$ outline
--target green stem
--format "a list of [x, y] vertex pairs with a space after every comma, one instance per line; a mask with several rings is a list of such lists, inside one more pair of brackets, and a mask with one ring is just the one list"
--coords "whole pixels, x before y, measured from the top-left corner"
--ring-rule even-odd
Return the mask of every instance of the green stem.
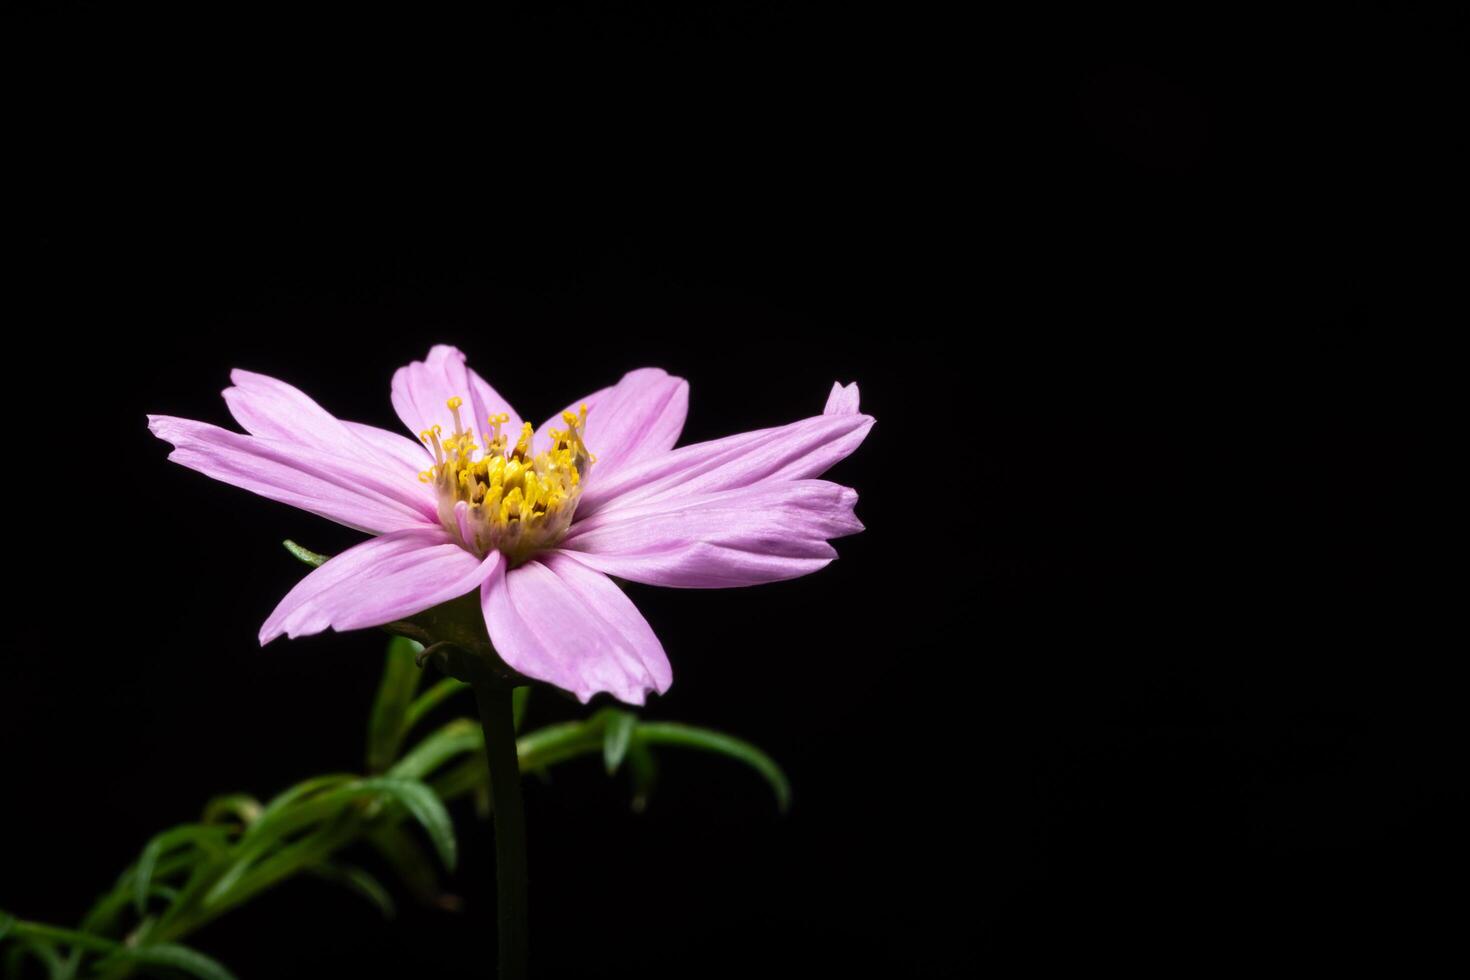
[[512, 689], [482, 676], [474, 680], [473, 686], [485, 735], [485, 743], [493, 807], [497, 870], [497, 902], [499, 935], [498, 980], [526, 980], [528, 948], [526, 834], [514, 721]]

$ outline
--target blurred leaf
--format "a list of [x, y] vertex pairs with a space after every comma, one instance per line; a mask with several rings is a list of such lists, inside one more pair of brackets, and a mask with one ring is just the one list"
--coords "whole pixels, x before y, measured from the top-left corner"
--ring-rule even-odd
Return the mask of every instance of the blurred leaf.
[[627, 759], [633, 782], [633, 794], [631, 805], [635, 812], [640, 813], [644, 811], [657, 781], [658, 770], [655, 758], [645, 743], [633, 741], [629, 748]]
[[50, 977], [56, 978], [62, 976], [65, 966], [64, 962], [54, 945], [47, 941], [30, 938], [24, 938], [17, 941], [7, 956], [6, 963], [6, 977], [17, 977], [21, 975], [20, 964], [28, 954], [41, 962]]
[[163, 943], [133, 948], [122, 946], [103, 963], [109, 963], [115, 960], [131, 961], [147, 965], [170, 967], [202, 980], [235, 980], [233, 974], [215, 960], [191, 948], [175, 944]]
[[383, 674], [369, 721], [367, 753], [367, 767], [371, 773], [382, 773], [392, 764], [407, 728], [407, 718], [422, 672], [414, 658], [423, 648], [419, 643], [395, 635], [388, 643]]
[[529, 684], [515, 688], [512, 693], [513, 725], [514, 731], [518, 733], [521, 728], [532, 688]]
[[244, 793], [225, 795], [214, 797], [207, 803], [203, 813], [203, 822], [207, 824], [219, 823], [223, 818], [234, 816], [246, 828], [262, 815], [262, 804], [254, 797]]
[[448, 813], [438, 796], [424, 783], [414, 780], [391, 778], [366, 779], [360, 784], [362, 789], [388, 794], [400, 802], [425, 830], [445, 867], [452, 871], [456, 863], [457, 849], [453, 826]]
[[186, 824], [165, 831], [157, 835], [148, 842], [139, 858], [133, 876], [133, 904], [140, 917], [146, 913], [147, 900], [152, 888], [155, 868], [160, 858], [166, 853], [182, 845], [198, 844], [223, 843], [228, 832], [225, 828], [198, 824]]
[[[137, 868], [136, 863], [119, 876], [112, 889], [97, 900], [82, 921], [81, 929], [84, 933], [103, 934], [114, 928], [121, 912], [132, 905], [133, 891], [132, 884]], [[200, 863], [200, 856], [196, 853], [161, 858], [157, 863], [153, 875], [155, 879], [166, 878]], [[175, 897], [169, 901], [178, 901]]]
[[416, 902], [424, 905], [442, 907], [447, 904], [445, 894], [441, 888], [437, 871], [432, 859], [422, 849], [415, 838], [398, 825], [383, 825], [370, 830], [366, 839], [382, 857]]
[[388, 770], [387, 775], [394, 778], [421, 780], [436, 770], [448, 759], [468, 751], [478, 752], [483, 750], [484, 743], [480, 725], [468, 719], [457, 719], [446, 724], [419, 742]]
[[618, 709], [608, 709], [606, 713], [603, 741], [603, 751], [606, 770], [609, 775], [614, 774], [621, 764], [630, 744], [633, 733], [638, 720], [636, 714]]
[[0, 911], [0, 941], [3, 941], [6, 935], [10, 932], [14, 925], [16, 917]]
[[230, 861], [222, 867], [196, 877], [186, 889], [186, 896], [192, 896], [207, 886], [201, 898], [204, 907], [219, 906], [257, 862], [298, 832], [341, 818], [358, 799], [375, 794], [362, 789], [362, 781], [350, 775], [334, 774], [305, 780], [273, 798], [247, 830], [233, 850]]
[[340, 884], [364, 898], [376, 907], [384, 918], [392, 919], [396, 913], [395, 905], [389, 893], [375, 877], [365, 870], [354, 865], [331, 862], [323, 862], [307, 869], [313, 874], [326, 880]]
[[560, 723], [546, 726], [523, 735], [517, 741], [517, 749], [522, 772], [538, 770], [564, 760], [601, 750], [603, 742], [603, 724], [594, 721]]
[[472, 796], [474, 811], [477, 818], [482, 821], [489, 820], [493, 815], [493, 801], [488, 780], [478, 783], [474, 786]]
[[779, 808], [783, 813], [789, 808], [791, 792], [788, 780], [778, 765], [764, 752], [749, 742], [715, 731], [671, 722], [657, 723], [644, 722], [637, 726], [636, 737], [649, 744], [669, 745], [717, 753], [741, 761], [755, 770], [766, 779], [775, 794]]
[[[356, 781], [358, 777], [352, 774], [330, 774], [305, 780], [272, 798], [246, 832], [242, 841], [249, 841], [275, 833], [290, 811], [300, 802], [308, 798]], [[299, 825], [299, 817], [294, 822]]]
[[441, 799], [453, 800], [472, 792], [488, 783], [488, 772], [485, 759], [482, 753], [478, 753], [430, 780], [430, 786]]
[[[19, 965], [27, 954], [39, 960], [53, 979], [63, 980], [73, 974], [83, 951], [111, 953], [121, 948], [115, 941], [91, 934], [12, 918], [7, 927], [15, 944], [6, 959], [6, 976], [20, 976]], [[58, 946], [72, 947], [72, 956], [64, 958], [59, 954]]]
[[318, 567], [328, 561], [330, 556], [313, 552], [288, 539], [283, 542], [284, 547], [295, 557], [304, 563], [313, 567]]
[[227, 882], [220, 878], [202, 903], [208, 912], [200, 922], [206, 921], [227, 909], [240, 904], [266, 889], [327, 859], [338, 850], [354, 840], [363, 825], [355, 819], [338, 820], [288, 844], [262, 850], [251, 856], [253, 863], [243, 862], [230, 868]]
[[462, 690], [469, 690], [469, 685], [454, 678], [444, 678], [433, 685], [414, 700], [407, 710], [404, 722], [404, 731], [405, 735], [430, 712], [449, 697]]
[[[426, 786], [416, 781], [393, 778], [356, 779], [351, 777], [331, 776], [303, 782], [270, 802], [265, 814], [249, 829], [236, 849], [234, 860], [214, 881], [202, 899], [205, 907], [230, 903], [229, 894], [250, 874], [249, 891], [264, 887], [259, 879], [272, 882], [282, 876], [281, 867], [293, 872], [292, 862], [302, 867], [321, 859], [319, 840], [333, 841], [340, 834], [349, 840], [356, 832], [355, 818], [374, 816], [356, 805], [385, 796], [395, 800], [423, 824], [441, 854], [448, 854], [447, 867], [453, 867], [454, 853], [453, 830], [442, 804]], [[316, 828], [313, 836], [283, 847], [287, 838], [309, 828]], [[272, 856], [272, 848], [281, 848]]]

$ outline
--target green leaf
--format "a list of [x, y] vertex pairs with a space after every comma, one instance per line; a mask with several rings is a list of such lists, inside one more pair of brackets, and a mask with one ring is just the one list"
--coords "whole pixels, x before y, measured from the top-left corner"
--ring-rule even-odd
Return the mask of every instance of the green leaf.
[[430, 786], [442, 800], [453, 800], [475, 791], [488, 785], [486, 762], [483, 757], [472, 757], [436, 776], [431, 779]]
[[11, 930], [16, 922], [15, 917], [4, 912], [0, 912], [0, 941], [3, 941], [5, 937]]
[[589, 721], [582, 722], [567, 722], [545, 726], [521, 736], [517, 741], [517, 751], [522, 772], [534, 771], [571, 758], [600, 751], [603, 743], [603, 727], [600, 721]]
[[365, 899], [375, 906], [383, 917], [390, 919], [395, 916], [396, 910], [392, 897], [380, 882], [371, 874], [358, 866], [334, 862], [324, 862], [309, 868], [310, 873], [329, 881], [342, 885]]
[[791, 793], [789, 782], [779, 766], [764, 752], [749, 742], [715, 731], [671, 722], [657, 723], [643, 722], [638, 725], [635, 737], [649, 744], [666, 745], [718, 753], [745, 763], [766, 779], [775, 794], [779, 808], [783, 813], [789, 808]]
[[64, 962], [53, 944], [42, 940], [30, 938], [22, 938], [17, 941], [7, 957], [6, 964], [6, 977], [20, 976], [20, 964], [27, 953], [40, 961], [50, 977], [58, 977], [63, 974]]
[[299, 818], [291, 812], [297, 804], [309, 798], [354, 782], [359, 778], [352, 774], [330, 774], [305, 780], [272, 798], [246, 832], [243, 840], [247, 842], [276, 833], [282, 821], [299, 825]]
[[371, 794], [361, 790], [361, 782], [351, 775], [335, 774], [305, 780], [273, 798], [258, 818], [247, 830], [233, 850], [229, 861], [220, 868], [207, 869], [209, 881], [197, 880], [185, 891], [191, 896], [207, 886], [202, 898], [204, 906], [218, 906], [262, 857], [285, 842], [287, 837], [307, 828], [340, 818], [358, 797]]
[[367, 752], [367, 767], [370, 772], [381, 773], [392, 765], [407, 727], [407, 719], [422, 672], [415, 662], [415, 656], [424, 648], [414, 641], [394, 636], [388, 644], [383, 674], [369, 721]]
[[[81, 930], [86, 933], [105, 934], [114, 930], [121, 912], [131, 905], [133, 896], [132, 881], [137, 869], [136, 864], [127, 869], [117, 880], [112, 889], [97, 900], [81, 922]], [[199, 853], [190, 853], [161, 858], [157, 863], [153, 875], [155, 881], [171, 877], [179, 872], [191, 869], [197, 870], [202, 862]], [[158, 895], [158, 885], [151, 890]], [[169, 898], [170, 903], [176, 902], [176, 898]]]
[[627, 758], [629, 768], [633, 781], [633, 794], [631, 805], [634, 812], [641, 813], [646, 809], [649, 799], [657, 782], [658, 770], [655, 758], [645, 743], [635, 740], [630, 745]]
[[608, 709], [606, 713], [603, 743], [603, 751], [606, 770], [609, 775], [615, 774], [627, 752], [638, 718], [633, 713], [617, 709]]
[[370, 831], [366, 840], [381, 856], [415, 901], [426, 906], [443, 907], [451, 901], [442, 890], [435, 865], [416, 840], [402, 826], [385, 824]]
[[229, 794], [212, 798], [207, 804], [203, 812], [203, 821], [207, 824], [216, 824], [229, 817], [234, 817], [244, 826], [248, 827], [262, 815], [262, 806], [256, 798], [247, 794]]
[[283, 542], [284, 547], [295, 557], [304, 563], [313, 567], [319, 567], [329, 560], [330, 556], [313, 552], [288, 539]]
[[147, 899], [154, 886], [153, 878], [156, 866], [163, 855], [182, 845], [196, 845], [222, 844], [228, 832], [225, 828], [198, 824], [185, 824], [160, 833], [150, 840], [141, 854], [133, 876], [133, 905], [140, 916], [146, 914]]
[[204, 899], [206, 918], [214, 917], [229, 908], [241, 904], [266, 889], [328, 859], [337, 851], [350, 843], [360, 831], [361, 824], [354, 820], [342, 820], [331, 824], [275, 849], [255, 863], [248, 863], [259, 855], [254, 853], [230, 868], [225, 878], [213, 878], [215, 885]]
[[117, 959], [155, 966], [171, 967], [201, 980], [235, 980], [234, 975], [217, 961], [196, 950], [177, 944], [163, 943], [132, 948], [120, 947], [117, 952], [107, 958], [107, 962]]
[[66, 945], [92, 951], [111, 952], [119, 947], [116, 941], [85, 932], [52, 926], [41, 923], [12, 919], [11, 926], [14, 941], [44, 944], [53, 949], [58, 945]]
[[513, 689], [512, 696], [513, 728], [518, 734], [521, 728], [532, 688], [529, 684]]
[[389, 769], [387, 775], [394, 778], [421, 780], [436, 770], [448, 760], [466, 752], [482, 752], [484, 747], [483, 733], [478, 723], [465, 719], [457, 719], [446, 724], [422, 740]]
[[409, 732], [431, 711], [455, 693], [464, 690], [469, 690], [469, 685], [454, 678], [444, 678], [437, 682], [412, 702], [407, 711], [404, 722], [404, 735]]
[[402, 804], [427, 833], [445, 867], [451, 871], [455, 868], [457, 853], [456, 841], [452, 822], [447, 811], [437, 795], [424, 783], [414, 780], [391, 778], [376, 778], [362, 781], [361, 788], [365, 790], [381, 792], [391, 796]]

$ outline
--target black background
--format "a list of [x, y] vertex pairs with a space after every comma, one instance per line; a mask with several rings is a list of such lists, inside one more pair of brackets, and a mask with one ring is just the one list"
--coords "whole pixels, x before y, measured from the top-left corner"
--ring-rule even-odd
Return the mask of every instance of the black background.
[[[729, 763], [664, 753], [664, 785], [641, 816], [593, 761], [529, 785], [534, 957], [540, 975], [951, 975], [1009, 963], [1108, 962], [1155, 970], [1449, 952], [1466, 869], [1462, 646], [1444, 628], [1451, 595], [1449, 364], [1436, 336], [1464, 320], [1439, 294], [1463, 269], [1463, 223], [1452, 192], [1464, 78], [1462, 22], [1430, 5], [1239, 6], [987, 14], [963, 22], [897, 6], [751, 3], [523, 4], [468, 20], [259, 7], [140, 13], [74, 4], [19, 23], [16, 261], [9, 343], [11, 581], [0, 670], [0, 908], [70, 924], [155, 830], [189, 818], [217, 791], [272, 792], [305, 775], [355, 767], [383, 642], [368, 632], [255, 646], [257, 626], [301, 573], [279, 539], [340, 551], [354, 534], [171, 465], [143, 424], [147, 411], [227, 423], [218, 393], [235, 365], [285, 378], [341, 416], [393, 427], [388, 378], [435, 342], [454, 343], [530, 419], [647, 364], [690, 379], [689, 442], [817, 413], [833, 379], [857, 380], [877, 427], [831, 477], [858, 489], [866, 533], [838, 542], [841, 560], [809, 579], [739, 591], [629, 589], [671, 653], [676, 683], [646, 714], [730, 729], [766, 747], [793, 777], [796, 805], [783, 819], [759, 780]], [[489, 848], [463, 810], [462, 915], [406, 907], [394, 924], [327, 885], [293, 882], [193, 940], [246, 977], [485, 973], [493, 947]], [[575, 715], [576, 706], [546, 694], [532, 701], [531, 724]]]

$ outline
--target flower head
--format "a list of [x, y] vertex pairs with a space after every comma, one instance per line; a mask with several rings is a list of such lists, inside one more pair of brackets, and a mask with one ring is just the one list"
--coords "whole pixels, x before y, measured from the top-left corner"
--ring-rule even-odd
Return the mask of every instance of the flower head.
[[860, 445], [874, 419], [859, 412], [857, 385], [834, 385], [822, 416], [674, 449], [687, 412], [688, 384], [657, 369], [641, 369], [580, 400], [536, 429], [526, 422], [449, 346], [437, 346], [393, 376], [392, 405], [416, 441], [382, 429], [337, 419], [296, 388], [272, 378], [236, 369], [223, 397], [245, 434], [186, 419], [150, 415], [149, 429], [175, 447], [169, 458], [212, 477], [375, 535], [321, 565], [287, 594], [261, 628], [260, 640], [383, 625], [477, 590], [487, 632], [500, 657], [521, 674], [566, 689], [585, 701], [602, 690], [632, 704], [669, 687], [673, 674], [661, 645], [641, 613], [609, 576], [655, 585], [698, 588], [741, 586], [792, 578], [817, 570], [837, 555], [828, 540], [859, 531], [854, 490], [815, 478]]

